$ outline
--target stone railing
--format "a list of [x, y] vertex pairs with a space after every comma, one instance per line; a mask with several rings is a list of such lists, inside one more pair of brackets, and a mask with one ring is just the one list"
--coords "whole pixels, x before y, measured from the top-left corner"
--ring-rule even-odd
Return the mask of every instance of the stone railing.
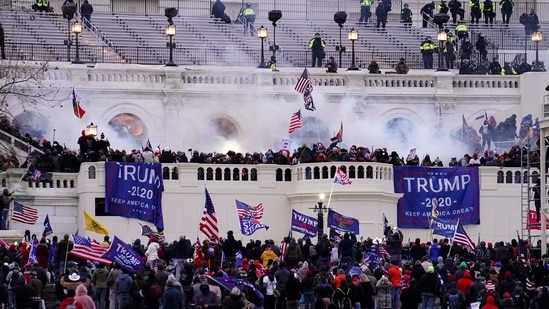
[[[94, 67], [80, 66], [71, 66], [66, 63], [51, 63], [58, 69], [46, 71], [43, 78], [52, 83], [70, 84], [90, 89], [119, 87], [122, 82], [127, 89], [172, 90], [211, 91], [213, 85], [222, 92], [241, 91], [240, 85], [263, 93], [296, 93], [293, 88], [302, 73], [301, 69], [286, 69], [282, 72], [272, 72], [268, 70], [243, 67], [235, 67], [212, 70], [202, 67], [183, 68], [149, 67], [137, 65], [125, 65], [122, 71], [117, 64], [98, 64]], [[425, 94], [442, 94], [447, 95], [469, 93], [490, 96], [489, 90], [498, 89], [497, 95], [516, 96], [520, 94], [520, 76], [478, 75], [459, 75], [452, 72], [437, 73], [424, 70], [413, 71], [408, 75], [388, 74], [369, 74], [365, 71], [345, 71], [334, 74], [329, 74], [319, 70], [311, 69], [310, 74], [316, 93], [339, 93], [344, 94], [363, 93], [404, 94], [410, 93]]]
[[[331, 182], [339, 166], [355, 184], [366, 183], [377, 183], [386, 186], [392, 186], [393, 180], [393, 165], [379, 163], [331, 162], [329, 163], [318, 163], [304, 164], [292, 166], [286, 165], [262, 164], [258, 165], [204, 164], [185, 163], [177, 164], [163, 164], [163, 178], [166, 184], [196, 184], [203, 182], [229, 183], [233, 185], [237, 183], [255, 184], [259, 187], [264, 183], [294, 183], [298, 185], [317, 182], [322, 183]], [[104, 162], [99, 162], [81, 164], [80, 174], [68, 173], [53, 173], [52, 181], [35, 182], [31, 181], [20, 181], [21, 177], [26, 171], [22, 169], [13, 169], [2, 173], [0, 177], [2, 186], [11, 190], [15, 187], [22, 190], [27, 189], [64, 189], [75, 190], [80, 182], [86, 183], [91, 182], [104, 182]], [[493, 187], [499, 184], [521, 184], [521, 177], [521, 168], [480, 167], [480, 175], [489, 187]], [[532, 174], [539, 173], [535, 169]]]

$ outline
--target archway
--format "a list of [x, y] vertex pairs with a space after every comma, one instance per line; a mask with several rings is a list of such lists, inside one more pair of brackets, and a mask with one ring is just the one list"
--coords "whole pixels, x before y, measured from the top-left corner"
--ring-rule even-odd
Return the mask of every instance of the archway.
[[389, 120], [386, 124], [386, 131], [389, 136], [390, 137], [402, 142], [404, 142], [410, 138], [415, 134], [415, 126], [411, 120], [404, 118], [399, 117]]
[[129, 113], [123, 113], [125, 114], [120, 114], [112, 118], [108, 123], [110, 127], [112, 127], [120, 138], [126, 138], [130, 137], [139, 140], [143, 140], [147, 135], [148, 137], [147, 130], [145, 123], [137, 116]]

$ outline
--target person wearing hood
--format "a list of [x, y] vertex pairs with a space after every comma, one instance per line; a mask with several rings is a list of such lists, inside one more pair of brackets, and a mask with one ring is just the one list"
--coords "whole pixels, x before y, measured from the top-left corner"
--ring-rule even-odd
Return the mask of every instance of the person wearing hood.
[[465, 294], [467, 298], [468, 303], [471, 303], [477, 301], [478, 296], [485, 288], [485, 284], [481, 281], [482, 277], [481, 273], [477, 271], [477, 272], [474, 273], [474, 282], [467, 288], [467, 292]]
[[94, 309], [96, 308], [94, 300], [88, 295], [88, 291], [87, 287], [83, 284], [81, 284], [77, 286], [75, 294], [74, 300], [81, 304], [83, 309]]
[[233, 231], [229, 230], [227, 233], [227, 237], [224, 241], [222, 247], [223, 253], [224, 251], [226, 261], [230, 262], [231, 263], [231, 267], [235, 267], [236, 259], [236, 254], [241, 248], [242, 247], [237, 240], [235, 240], [234, 236]]
[[463, 277], [458, 280], [457, 281], [457, 288], [464, 294], [466, 293], [468, 288], [473, 282], [469, 271], [467, 269], [464, 273]]
[[[179, 309], [183, 309], [183, 300], [184, 296], [180, 284], [179, 286], [175, 284], [175, 277], [172, 276], [166, 281], [165, 290], [162, 296], [162, 308]], [[215, 294], [211, 293], [214, 297], [212, 298], [215, 300], [215, 304], [217, 307], [217, 302]], [[211, 307], [209, 304], [209, 302], [207, 307]], [[208, 290], [209, 292], [209, 287]]]
[[147, 258], [147, 262], [151, 264], [159, 258], [158, 253], [160, 246], [158, 242], [156, 237], [151, 237], [149, 241], [145, 255]]
[[298, 266], [298, 262], [302, 260], [302, 254], [301, 249], [294, 238], [292, 238], [284, 255], [284, 261], [286, 262], [287, 266], [289, 269], [293, 269], [297, 267]]
[[106, 268], [106, 265], [102, 264], [93, 272], [91, 279], [91, 284], [93, 288], [94, 292], [94, 298], [96, 302], [96, 307], [100, 309], [106, 309], [106, 303], [108, 292], [108, 282], [109, 272]]
[[[486, 303], [485, 305], [480, 308], [482, 309], [499, 309], [497, 305], [495, 303], [495, 298], [491, 295], [489, 295], [486, 299]], [[539, 307], [542, 308], [547, 308], [545, 307]]]
[[[194, 302], [198, 308], [202, 308], [217, 309], [218, 305], [217, 295], [210, 291], [210, 287], [207, 281], [203, 281], [200, 285], [199, 290], [194, 296]], [[172, 308], [164, 306], [163, 308]], [[176, 307], [179, 308], [181, 307]]]
[[502, 297], [505, 293], [509, 293], [510, 294], [514, 292], [516, 284], [511, 272], [512, 271], [506, 271], [504, 274], [504, 280], [499, 283], [498, 292], [499, 296]]
[[33, 293], [33, 289], [30, 285], [26, 284], [23, 275], [20, 275], [16, 281], [11, 289], [11, 293], [13, 293], [14, 308], [21, 309], [30, 309], [31, 307]]
[[466, 308], [466, 298], [464, 294], [460, 291], [458, 290], [455, 282], [451, 282], [448, 284], [448, 288], [443, 298], [443, 303], [447, 305], [447, 308], [453, 308], [449, 305], [453, 303], [458, 305], [457, 309], [462, 309]]
[[376, 285], [377, 290], [376, 303], [377, 304], [376, 308], [379, 309], [390, 309], [399, 308], [397, 307], [393, 307], [392, 302], [391, 292], [392, 285], [388, 278], [386, 276], [382, 276], [377, 283], [377, 287]]
[[422, 309], [434, 309], [436, 295], [440, 288], [440, 281], [434, 270], [434, 266], [430, 265], [432, 266], [428, 266], [427, 272], [421, 278], [417, 283], [417, 289], [421, 292], [422, 302]]

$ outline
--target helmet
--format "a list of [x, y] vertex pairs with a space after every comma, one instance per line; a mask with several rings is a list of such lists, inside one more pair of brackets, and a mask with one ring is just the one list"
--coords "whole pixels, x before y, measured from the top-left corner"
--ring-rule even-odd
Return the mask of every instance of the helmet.
[[248, 7], [252, 6], [251, 5], [251, 3], [247, 2], [246, 5]]
[[316, 32], [314, 36], [316, 37], [320, 37], [320, 35], [317, 31], [317, 34]]
[[14, 270], [19, 268], [19, 266], [16, 262], [12, 262], [14, 263], [9, 264], [9, 268], [10, 270]]

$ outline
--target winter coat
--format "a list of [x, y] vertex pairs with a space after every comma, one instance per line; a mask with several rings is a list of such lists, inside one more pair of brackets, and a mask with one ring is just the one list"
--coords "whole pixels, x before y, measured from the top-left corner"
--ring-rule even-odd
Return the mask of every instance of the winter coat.
[[377, 305], [376, 309], [392, 309], [392, 304], [391, 299], [390, 290], [392, 286], [391, 283], [386, 280], [380, 280], [377, 284], [377, 294], [376, 299]]

